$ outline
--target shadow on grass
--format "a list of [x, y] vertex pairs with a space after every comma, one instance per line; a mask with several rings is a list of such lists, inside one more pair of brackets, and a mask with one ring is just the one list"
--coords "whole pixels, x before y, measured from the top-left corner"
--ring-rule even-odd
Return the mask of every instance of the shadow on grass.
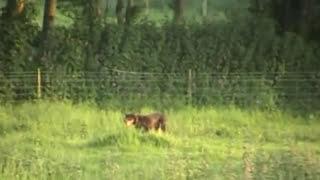
[[27, 124], [22, 124], [22, 123], [20, 124], [14, 124], [7, 126], [3, 126], [5, 125], [0, 124], [0, 137], [2, 136], [6, 136], [8, 134], [16, 132], [25, 132], [31, 129], [30, 128]]
[[170, 146], [170, 142], [163, 137], [157, 136], [152, 134], [144, 135], [143, 134], [139, 136], [139, 141], [144, 144], [148, 144], [152, 145], [156, 147], [163, 147], [165, 148]]
[[120, 143], [120, 141], [119, 141], [121, 137], [121, 135], [119, 134], [111, 134], [113, 135], [109, 135], [102, 137], [95, 138], [90, 141], [85, 145], [88, 147], [94, 148], [101, 147], [110, 146], [114, 146]]
[[152, 134], [144, 133], [124, 134], [114, 134], [108, 135], [101, 137], [95, 138], [91, 140], [87, 143], [85, 145], [86, 147], [95, 148], [110, 146], [132, 145], [141, 145], [141, 146], [145, 145], [149, 145], [157, 147], [165, 148], [170, 146], [170, 142], [166, 139], [163, 137]]

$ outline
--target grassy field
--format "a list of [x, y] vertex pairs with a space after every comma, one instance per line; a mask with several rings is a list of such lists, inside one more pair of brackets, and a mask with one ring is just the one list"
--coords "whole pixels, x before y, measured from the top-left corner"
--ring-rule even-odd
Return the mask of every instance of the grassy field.
[[[167, 109], [165, 112], [168, 117], [168, 133], [143, 133], [131, 128], [125, 128], [122, 120], [125, 110], [98, 107], [89, 103], [85, 104], [73, 104], [69, 102], [44, 102], [26, 103], [15, 105], [0, 105], [0, 179], [251, 179], [320, 179], [320, 114], [307, 114], [302, 117], [278, 111], [266, 112], [255, 110], [243, 110], [233, 107], [214, 107], [196, 108], [188, 107], [177, 109]], [[145, 113], [155, 110], [145, 106], [140, 112]]]

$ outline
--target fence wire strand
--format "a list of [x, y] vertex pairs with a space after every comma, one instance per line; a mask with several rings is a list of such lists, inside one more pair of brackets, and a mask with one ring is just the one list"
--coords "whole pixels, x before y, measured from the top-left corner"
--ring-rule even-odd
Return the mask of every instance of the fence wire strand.
[[50, 71], [42, 71], [39, 75], [37, 71], [13, 72], [8, 72], [0, 75], [0, 99], [11, 100], [16, 100], [36, 98], [40, 89], [44, 97], [57, 96], [61, 96], [79, 98], [84, 98], [95, 95], [102, 99], [105, 96], [128, 97], [130, 96], [144, 98], [150, 96], [169, 97], [178, 97], [193, 98], [193, 101], [198, 101], [221, 98], [223, 102], [228, 102], [230, 98], [242, 98], [252, 102], [267, 95], [271, 97], [285, 97], [289, 99], [304, 99], [310, 102], [310, 98], [316, 101], [320, 99], [320, 72], [287, 72], [283, 73], [275, 72], [268, 73], [258, 72], [206, 73], [200, 72], [193, 72], [192, 74], [184, 73], [139, 72], [114, 69], [105, 69], [107, 70], [97, 72], [93, 71], [83, 71], [79, 72], [65, 73]]

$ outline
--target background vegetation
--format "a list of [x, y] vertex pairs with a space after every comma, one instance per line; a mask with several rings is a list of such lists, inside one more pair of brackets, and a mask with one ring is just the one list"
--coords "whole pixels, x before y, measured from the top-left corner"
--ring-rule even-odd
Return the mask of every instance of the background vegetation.
[[[158, 83], [140, 85], [140, 89], [149, 89], [143, 94], [150, 95], [160, 93], [176, 96], [185, 95], [188, 84], [185, 79], [189, 70], [193, 71], [194, 80], [193, 88], [202, 87], [215, 90], [206, 90], [199, 88], [193, 91], [195, 104], [211, 104], [219, 101], [216, 96], [226, 99], [235, 99], [237, 104], [246, 104], [254, 99], [255, 103], [259, 98], [248, 98], [250, 94], [254, 97], [260, 97], [266, 93], [268, 98], [263, 97], [258, 100], [264, 104], [278, 104], [288, 103], [315, 106], [319, 100], [320, 52], [317, 34], [318, 30], [317, 21], [319, 4], [315, 2], [311, 4], [301, 0], [297, 2], [285, 1], [272, 4], [262, 1], [192, 1], [136, 1], [66, 1], [47, 1], [48, 7], [42, 1], [22, 1], [25, 5], [20, 14], [14, 13], [14, 9], [19, 7], [19, 3], [11, 9], [6, 5], [3, 11], [0, 32], [3, 36], [0, 47], [0, 69], [3, 87], [1, 93], [5, 100], [32, 98], [35, 91], [31, 89], [24, 90], [24, 86], [29, 87], [34, 80], [13, 83], [5, 80], [11, 78], [9, 72], [35, 71], [40, 68], [47, 73], [46, 79], [51, 85], [44, 84], [46, 97], [57, 96], [76, 100], [101, 99], [109, 98], [102, 93], [106, 92], [114, 95], [119, 94], [119, 89], [126, 89], [120, 96], [137, 93], [129, 88], [132, 84], [119, 82], [119, 74], [111, 73], [114, 82], [105, 81], [103, 88], [92, 82], [92, 74], [80, 72], [94, 72], [105, 73], [110, 70], [115, 69], [130, 71], [162, 73], [168, 75], [164, 77], [147, 76]], [[63, 78], [76, 76], [84, 79], [82, 84], [63, 83]], [[170, 73], [186, 74], [180, 84], [172, 82], [174, 77]], [[259, 73], [259, 76], [248, 76], [240, 73]], [[94, 76], [95, 79], [111, 79], [104, 76]], [[21, 91], [28, 92], [29, 96], [20, 96]], [[238, 72], [242, 77], [229, 75]], [[135, 81], [142, 81], [140, 77], [133, 77]], [[253, 82], [243, 83], [252, 77]], [[207, 78], [200, 73], [208, 73]], [[287, 75], [288, 72], [296, 72], [292, 75]], [[245, 98], [239, 96], [245, 92]], [[75, 86], [82, 87], [83, 92]], [[115, 94], [115, 85], [118, 89]]]

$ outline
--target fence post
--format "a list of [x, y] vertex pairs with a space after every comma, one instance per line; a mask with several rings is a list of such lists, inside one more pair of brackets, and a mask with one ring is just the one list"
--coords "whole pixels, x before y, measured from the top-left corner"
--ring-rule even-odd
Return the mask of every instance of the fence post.
[[41, 71], [39, 67], [37, 70], [37, 96], [39, 100], [41, 97]]
[[192, 86], [193, 82], [192, 75], [192, 71], [193, 70], [189, 69], [188, 76], [188, 104], [191, 105], [192, 103]]

